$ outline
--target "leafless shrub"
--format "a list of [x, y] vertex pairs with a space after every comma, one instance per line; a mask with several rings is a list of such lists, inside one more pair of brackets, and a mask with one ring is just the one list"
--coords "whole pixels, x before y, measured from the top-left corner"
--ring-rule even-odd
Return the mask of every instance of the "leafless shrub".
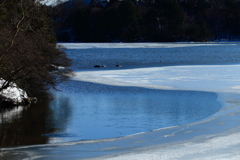
[[[28, 91], [38, 88], [45, 89], [52, 87], [54, 88], [57, 83], [67, 80], [72, 74], [69, 68], [71, 62], [63, 51], [59, 50], [56, 46], [55, 37], [51, 29], [51, 21], [47, 16], [50, 7], [43, 5], [41, 0], [4, 0], [0, 2], [0, 77], [7, 81], [0, 87], [0, 91], [8, 87], [11, 82], [15, 82], [22, 88]], [[61, 66], [61, 70], [59, 67], [51, 67], [54, 66]]]

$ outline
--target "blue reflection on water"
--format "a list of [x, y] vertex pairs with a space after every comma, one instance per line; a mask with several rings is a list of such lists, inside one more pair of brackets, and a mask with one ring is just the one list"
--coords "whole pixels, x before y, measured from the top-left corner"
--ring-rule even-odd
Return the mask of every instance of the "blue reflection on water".
[[[53, 113], [53, 119], [54, 119], [49, 127], [53, 128], [58, 131], [53, 134], [51, 132], [49, 137], [56, 137], [60, 138], [60, 141], [69, 141], [107, 138], [124, 136], [141, 132], [145, 132], [160, 128], [185, 124], [195, 122], [203, 119], [213, 114], [219, 110], [220, 105], [216, 100], [218, 94], [207, 92], [159, 90], [131, 87], [125, 87], [111, 86], [91, 83], [78, 81], [71, 81], [66, 84], [61, 85], [62, 92], [55, 92], [55, 98], [51, 104], [51, 109]], [[62, 132], [64, 136], [60, 136]], [[69, 134], [72, 136], [65, 136]]]

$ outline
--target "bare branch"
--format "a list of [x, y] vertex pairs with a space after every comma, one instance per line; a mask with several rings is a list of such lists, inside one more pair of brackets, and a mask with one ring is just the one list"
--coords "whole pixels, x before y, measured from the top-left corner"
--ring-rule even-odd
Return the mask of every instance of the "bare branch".
[[21, 4], [22, 16], [21, 18], [16, 25], [15, 33], [14, 34], [10, 42], [10, 43], [0, 58], [0, 60], [2, 59], [5, 54], [6, 56], [6, 53], [10, 50], [13, 45], [16, 38], [21, 28], [20, 27], [20, 26], [24, 20], [26, 16], [30, 14], [36, 6], [35, 4], [26, 14], [24, 11], [22, 4], [23, 4], [22, 0], [21, 0]]

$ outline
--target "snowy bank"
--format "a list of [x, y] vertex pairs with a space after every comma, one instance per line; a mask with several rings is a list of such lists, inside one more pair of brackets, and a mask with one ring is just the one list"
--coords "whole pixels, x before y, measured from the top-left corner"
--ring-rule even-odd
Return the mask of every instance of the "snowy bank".
[[[25, 102], [28, 98], [28, 96], [26, 92], [18, 87], [15, 83], [11, 83], [9, 87], [5, 89], [3, 89], [0, 93], [1, 98], [3, 103], [8, 103], [10, 105], [18, 105], [24, 103], [25, 103]], [[0, 86], [2, 86], [2, 85], [5, 81], [6, 80], [0, 79]]]

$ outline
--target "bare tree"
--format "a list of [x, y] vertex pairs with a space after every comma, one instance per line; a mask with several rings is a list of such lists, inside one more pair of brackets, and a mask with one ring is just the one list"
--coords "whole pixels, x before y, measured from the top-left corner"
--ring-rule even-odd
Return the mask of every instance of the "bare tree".
[[50, 7], [44, 5], [42, 0], [4, 0], [0, 2], [0, 77], [6, 81], [0, 87], [0, 91], [10, 86], [11, 82], [17, 83], [19, 86], [28, 91], [34, 88], [48, 89], [50, 87], [55, 87], [56, 84], [64, 80], [67, 80], [71, 75], [71, 71], [69, 68], [71, 62], [63, 51], [59, 50], [56, 45], [54, 33], [51, 29], [51, 20], [47, 15], [49, 12]]

